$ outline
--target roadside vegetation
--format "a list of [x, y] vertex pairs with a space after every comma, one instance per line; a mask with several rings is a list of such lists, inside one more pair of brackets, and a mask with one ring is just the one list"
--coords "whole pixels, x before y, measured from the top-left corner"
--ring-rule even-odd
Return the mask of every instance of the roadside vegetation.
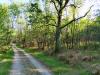
[[9, 50], [8, 48], [6, 52], [0, 51], [0, 75], [7, 75], [11, 72], [10, 71], [12, 64], [13, 57], [14, 53], [13, 55], [13, 51], [10, 47]]
[[11, 37], [12, 32], [11, 29], [9, 15], [9, 11], [8, 13], [9, 10], [7, 5], [0, 5], [0, 75], [8, 75], [10, 71], [12, 64], [13, 55], [13, 51], [11, 47], [11, 43], [10, 45], [11, 41], [11, 39], [12, 35]]

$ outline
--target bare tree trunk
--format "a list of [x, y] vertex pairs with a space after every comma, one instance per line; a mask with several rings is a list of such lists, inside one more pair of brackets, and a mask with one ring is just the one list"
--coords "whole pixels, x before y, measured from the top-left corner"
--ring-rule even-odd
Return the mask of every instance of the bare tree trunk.
[[61, 31], [60, 27], [61, 25], [62, 12], [63, 11], [58, 11], [58, 19], [56, 28], [55, 41], [55, 53], [59, 52], [59, 51], [61, 47], [60, 37]]

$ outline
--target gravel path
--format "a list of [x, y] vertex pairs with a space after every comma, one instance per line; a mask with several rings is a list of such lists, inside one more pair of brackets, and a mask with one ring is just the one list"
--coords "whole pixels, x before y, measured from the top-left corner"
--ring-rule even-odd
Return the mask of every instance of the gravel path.
[[14, 45], [13, 44], [13, 49], [15, 54], [14, 57], [12, 68], [11, 73], [10, 71], [10, 75], [53, 75], [50, 70], [47, 69], [46, 66], [41, 63], [36, 59], [34, 57], [27, 53], [23, 50], [19, 48], [18, 48]]

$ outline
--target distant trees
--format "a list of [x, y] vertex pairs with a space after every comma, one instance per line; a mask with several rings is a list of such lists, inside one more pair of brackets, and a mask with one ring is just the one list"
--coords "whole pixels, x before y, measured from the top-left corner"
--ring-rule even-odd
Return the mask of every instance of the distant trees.
[[[94, 43], [97, 43], [96, 40], [100, 36], [94, 33], [98, 32], [95, 30], [100, 27], [97, 27], [97, 20], [90, 20], [89, 18], [85, 17], [90, 11], [92, 7], [92, 5], [89, 9], [84, 15], [79, 17], [78, 7], [79, 9], [81, 5], [82, 7], [82, 4], [79, 4], [84, 0], [75, 0], [75, 2], [71, 4], [69, 4], [69, 1], [71, 0], [44, 0], [44, 5], [42, 9], [40, 8], [42, 7], [40, 3], [39, 5], [39, 1], [36, 1], [33, 3], [30, 2], [30, 3], [26, 9], [24, 13], [25, 13], [26, 18], [25, 19], [26, 24], [25, 25], [22, 29], [22, 32], [20, 33], [18, 33], [17, 37], [20, 38], [20, 42], [25, 46], [23, 47], [30, 46], [34, 46], [34, 43], [37, 43], [38, 48], [41, 49], [45, 50], [45, 49], [50, 51], [51, 49], [51, 52], [56, 53], [62, 50], [63, 49], [75, 49], [73, 50], [82, 49], [86, 49], [90, 48], [89, 45], [92, 44], [91, 46], [93, 45], [97, 45]], [[69, 14], [64, 15], [64, 12], [66, 12]], [[94, 37], [95, 34], [98, 37]], [[69, 9], [66, 8], [68, 7]], [[51, 9], [53, 10], [50, 10]]]
[[[99, 22], [100, 18], [99, 16], [94, 20], [88, 19], [90, 18], [85, 17], [90, 11], [92, 7], [91, 5], [90, 9], [83, 15], [84, 16], [78, 17], [80, 15], [76, 15], [80, 12], [78, 12], [78, 7], [82, 5], [78, 3], [82, 3], [82, 0], [75, 0], [75, 2], [71, 4], [69, 4], [69, 1], [71, 0], [44, 0], [44, 5], [42, 9], [41, 8], [41, 4], [38, 3], [40, 2], [36, 0], [34, 3], [31, 3], [31, 2], [25, 7], [23, 13], [20, 8], [16, 3], [10, 5], [9, 7], [3, 6], [1, 4], [0, 9], [0, 42], [3, 42], [1, 43], [0, 44], [1, 46], [10, 44], [12, 33], [13, 26], [17, 27], [16, 26], [15, 23], [18, 24], [19, 24], [19, 28], [15, 28], [14, 39], [15, 37], [14, 41], [19, 41], [17, 42], [23, 44], [23, 47], [34, 46], [37, 44], [38, 48], [44, 50], [48, 50], [54, 53], [56, 53], [62, 50], [63, 49], [82, 49], [97, 48], [99, 45], [99, 40], [100, 42], [99, 35]], [[23, 18], [21, 15], [22, 13], [24, 16]], [[66, 12], [66, 15], [63, 14]], [[80, 5], [78, 6], [76, 5]], [[12, 26], [11, 24], [12, 22]], [[17, 31], [15, 30], [17, 29]], [[53, 10], [50, 10], [51, 9]], [[84, 17], [86, 18], [83, 18]], [[22, 25], [24, 26], [21, 26]]]
[[42, 11], [39, 7], [38, 3], [33, 4], [33, 2], [30, 6], [29, 10], [28, 8], [29, 15], [30, 13], [29, 17], [29, 21], [27, 21], [31, 24], [28, 26], [31, 26], [31, 30], [30, 28], [32, 34], [32, 38], [33, 36], [32, 41], [34, 38], [37, 42], [38, 46], [40, 49], [44, 49], [46, 47], [44, 46], [49, 47], [50, 43], [51, 42], [53, 42], [49, 40], [54, 38], [52, 38], [52, 35], [54, 31], [54, 28], [51, 26], [50, 28], [50, 25], [55, 25], [54, 24], [54, 20], [55, 20], [53, 16], [51, 16], [53, 15], [48, 12], [48, 13]]

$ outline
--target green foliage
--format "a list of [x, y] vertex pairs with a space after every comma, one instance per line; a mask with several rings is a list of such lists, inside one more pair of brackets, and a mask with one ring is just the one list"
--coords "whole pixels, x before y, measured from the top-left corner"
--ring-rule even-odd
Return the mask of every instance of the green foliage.
[[9, 6], [10, 14], [11, 15], [16, 16], [20, 13], [18, 5], [14, 3], [13, 3]]
[[13, 54], [12, 48], [9, 48], [6, 53], [4, 53], [0, 51], [0, 75], [8, 75], [10, 72], [11, 67], [14, 53]]
[[6, 47], [9, 47], [11, 40], [11, 31], [9, 23], [10, 23], [9, 20], [9, 16], [8, 7], [6, 6], [0, 5], [0, 50], [2, 50], [3, 51], [9, 49]]
[[[33, 4], [32, 2], [30, 5], [30, 8], [28, 9], [29, 15], [30, 13], [29, 18], [30, 20], [29, 21], [31, 24], [36, 23], [38, 23], [38, 19], [42, 18], [41, 17], [41, 14], [42, 12], [39, 7], [38, 4], [38, 3]], [[38, 15], [38, 16], [37, 17], [37, 15]]]

